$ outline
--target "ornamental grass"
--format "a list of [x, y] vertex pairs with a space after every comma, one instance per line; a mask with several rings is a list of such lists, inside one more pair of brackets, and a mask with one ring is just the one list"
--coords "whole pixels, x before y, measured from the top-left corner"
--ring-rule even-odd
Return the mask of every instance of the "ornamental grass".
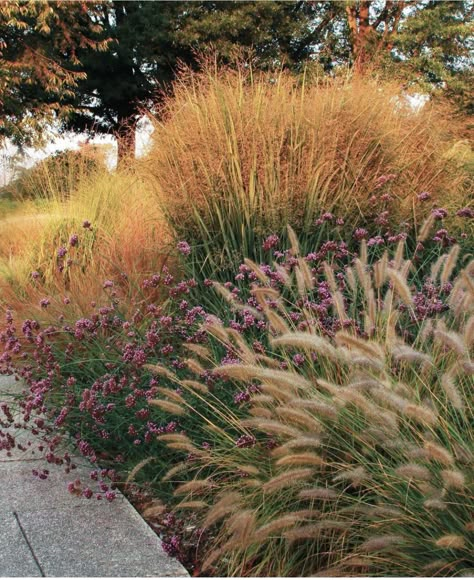
[[175, 84], [173, 93], [160, 108], [160, 118], [154, 120], [153, 147], [144, 161], [144, 170], [154, 184], [159, 202], [177, 240], [186, 240], [193, 248], [193, 274], [203, 279], [230, 275], [244, 257], [260, 260], [262, 256], [259, 239], [274, 233], [284, 237], [286, 224], [290, 224], [298, 234], [303, 246], [326, 237], [321, 216], [333, 214], [339, 218], [345, 242], [357, 228], [377, 229], [376, 217], [384, 210], [386, 229], [397, 228], [402, 221], [412, 221], [417, 228], [429, 211], [428, 204], [420, 203], [419, 194], [427, 195], [435, 207], [442, 205], [452, 214], [466, 204], [469, 181], [467, 172], [453, 152], [453, 142], [447, 119], [430, 104], [415, 110], [395, 85], [367, 80], [363, 82], [348, 77], [316, 81], [283, 73], [258, 73], [243, 65], [236, 71], [209, 67], [199, 74], [185, 71]]
[[[254, 279], [251, 294], [265, 324], [266, 352], [221, 321], [212, 318], [205, 326], [212, 342], [217, 341], [228, 353], [226, 360], [215, 360], [211, 351], [198, 357], [200, 365], [222, 382], [235, 384], [241, 394], [236, 408], [222, 402], [217, 388], [205, 393], [194, 382], [174, 380], [182, 395], [180, 415], [197, 413], [207, 418], [198, 440], [187, 436], [187, 450], [196, 450], [178, 473], [172, 469], [165, 479], [175, 481], [175, 513], [185, 520], [187, 511], [200, 514], [196, 524], [208, 538], [202, 569], [207, 574], [228, 576], [459, 576], [472, 572], [474, 547], [473, 522], [474, 408], [471, 401], [474, 384], [474, 262], [462, 259], [456, 276], [451, 276], [458, 251], [456, 247], [433, 264], [429, 284], [444, 286], [445, 307], [426, 312], [413, 283], [413, 262], [405, 257], [403, 241], [397, 251], [369, 265], [365, 247], [344, 274], [335, 278], [327, 262], [321, 270], [329, 303], [327, 315], [322, 321], [310, 298], [318, 286], [295, 251], [285, 284], [298, 299], [290, 302], [264, 267]], [[151, 404], [162, 405], [170, 401], [164, 392]], [[197, 382], [205, 375], [198, 368]], [[230, 299], [231, 308], [239, 298]], [[168, 436], [161, 439], [171, 446]]]
[[104, 281], [112, 279], [128, 297], [131, 305], [138, 299], [140, 282], [147, 274], [156, 272], [168, 259], [170, 239], [161, 213], [143, 178], [132, 170], [113, 173], [103, 170], [84, 176], [68, 189], [67, 196], [61, 188], [47, 186], [56, 179], [54, 174], [48, 177], [46, 165], [42, 172], [42, 188], [38, 188], [36, 200], [24, 203], [21, 211], [0, 222], [0, 302], [2, 306], [16, 310], [20, 315], [41, 317], [47, 315], [41, 301], [48, 300], [53, 306], [48, 312], [62, 313], [73, 318], [89, 312], [91, 303], [100, 299]]

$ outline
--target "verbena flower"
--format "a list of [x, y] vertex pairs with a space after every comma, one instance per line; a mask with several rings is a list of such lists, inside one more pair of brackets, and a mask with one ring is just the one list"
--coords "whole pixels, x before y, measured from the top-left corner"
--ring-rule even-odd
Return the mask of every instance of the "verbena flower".
[[178, 250], [182, 255], [187, 256], [191, 253], [191, 246], [185, 241], [182, 241], [178, 242], [177, 247]]
[[279, 235], [273, 234], [266, 238], [262, 245], [262, 248], [266, 251], [267, 251], [277, 246], [280, 241]]
[[76, 234], [72, 234], [69, 240], [69, 245], [72, 247], [76, 247], [78, 244], [79, 240], [79, 236]]
[[448, 214], [447, 210], [443, 208], [435, 208], [431, 212], [435, 219], [444, 219]]
[[456, 215], [460, 217], [469, 218], [474, 218], [474, 209], [468, 207], [464, 207], [456, 212]]
[[431, 193], [427, 191], [423, 191], [425, 192], [422, 192], [417, 195], [417, 199], [420, 201], [426, 201], [431, 198]]

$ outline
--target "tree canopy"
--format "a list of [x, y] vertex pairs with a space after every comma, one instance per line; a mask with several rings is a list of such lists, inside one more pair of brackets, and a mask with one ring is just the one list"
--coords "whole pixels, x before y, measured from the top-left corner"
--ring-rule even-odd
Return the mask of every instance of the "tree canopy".
[[0, 4], [0, 137], [9, 137], [19, 144], [29, 143], [47, 123], [58, 117], [64, 119], [70, 111], [67, 101], [76, 95], [79, 89], [78, 83], [86, 78], [86, 73], [80, 66], [78, 50], [105, 51], [109, 40], [101, 34], [100, 25], [94, 20], [98, 5], [93, 2], [80, 2], [16, 0], [8, 0]]
[[199, 60], [198, 55], [206, 46], [215, 51], [221, 61], [229, 61], [238, 48], [252, 49], [259, 67], [277, 66], [283, 62], [297, 63], [309, 56], [309, 42], [303, 41], [308, 34], [310, 10], [304, 2], [131, 2], [116, 0], [102, 3], [99, 19], [104, 35], [113, 39], [109, 50], [99, 56], [86, 49], [80, 56], [88, 76], [80, 81], [75, 103], [75, 113], [69, 116], [69, 128], [116, 134], [119, 142], [119, 157], [134, 147], [133, 132], [142, 107], [150, 103], [169, 87], [181, 63], [197, 68]]

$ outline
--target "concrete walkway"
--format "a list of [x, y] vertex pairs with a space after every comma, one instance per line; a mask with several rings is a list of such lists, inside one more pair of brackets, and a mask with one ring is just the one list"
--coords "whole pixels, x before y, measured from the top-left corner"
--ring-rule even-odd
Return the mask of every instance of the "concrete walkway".
[[[67, 492], [67, 482], [73, 479], [58, 468], [51, 467], [48, 480], [41, 480], [33, 477], [31, 469], [47, 467], [45, 460], [36, 458], [28, 453], [14, 450], [11, 458], [0, 450], [0, 577], [177, 577], [188, 576], [186, 570], [176, 560], [169, 558], [162, 548], [160, 540], [126, 499], [121, 495], [112, 503], [75, 497]], [[9, 401], [22, 387], [10, 378], [0, 376], [0, 401]], [[74, 472], [74, 477], [88, 481], [90, 469], [78, 467]]]

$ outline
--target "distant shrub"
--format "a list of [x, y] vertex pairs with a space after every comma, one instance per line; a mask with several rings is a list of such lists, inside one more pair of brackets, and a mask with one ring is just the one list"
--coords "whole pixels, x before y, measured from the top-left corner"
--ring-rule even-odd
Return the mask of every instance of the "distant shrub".
[[101, 152], [93, 146], [88, 145], [78, 150], [70, 150], [60, 151], [40, 161], [30, 168], [22, 168], [11, 182], [2, 188], [1, 193], [12, 199], [18, 200], [47, 199], [53, 197], [66, 200], [77, 187], [79, 182], [92, 177], [93, 175], [106, 170], [105, 158]]

